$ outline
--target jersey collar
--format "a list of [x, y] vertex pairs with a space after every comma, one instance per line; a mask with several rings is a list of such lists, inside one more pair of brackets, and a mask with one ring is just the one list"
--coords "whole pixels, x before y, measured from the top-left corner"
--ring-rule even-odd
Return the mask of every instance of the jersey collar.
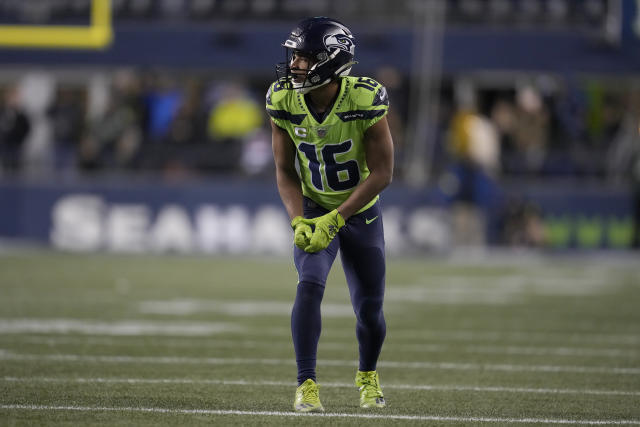
[[337, 101], [342, 95], [345, 89], [345, 79], [340, 77], [340, 87], [331, 103], [327, 109], [321, 114], [317, 113], [313, 107], [312, 107], [310, 102], [307, 102], [307, 95], [302, 96], [304, 105], [307, 110], [318, 124], [322, 124], [327, 117], [332, 113], [336, 106]]

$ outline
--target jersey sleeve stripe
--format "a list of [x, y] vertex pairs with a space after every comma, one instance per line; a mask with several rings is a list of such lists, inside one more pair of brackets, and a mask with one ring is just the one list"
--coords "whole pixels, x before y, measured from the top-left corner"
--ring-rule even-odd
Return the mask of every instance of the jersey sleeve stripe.
[[300, 125], [306, 116], [306, 114], [293, 114], [285, 110], [278, 110], [267, 108], [267, 111], [270, 116], [275, 119], [281, 119], [289, 121], [294, 124]]
[[389, 99], [387, 95], [385, 87], [381, 87], [376, 94], [372, 103], [372, 106], [379, 106], [383, 105], [388, 107], [389, 105]]

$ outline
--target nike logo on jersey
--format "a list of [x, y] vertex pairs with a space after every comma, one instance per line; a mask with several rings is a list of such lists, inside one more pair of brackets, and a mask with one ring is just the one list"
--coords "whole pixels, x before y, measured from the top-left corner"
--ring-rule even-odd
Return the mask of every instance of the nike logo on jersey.
[[379, 217], [377, 216], [373, 217], [375, 218], [367, 219], [365, 217], [365, 222], [367, 225], [371, 223], [377, 219]]

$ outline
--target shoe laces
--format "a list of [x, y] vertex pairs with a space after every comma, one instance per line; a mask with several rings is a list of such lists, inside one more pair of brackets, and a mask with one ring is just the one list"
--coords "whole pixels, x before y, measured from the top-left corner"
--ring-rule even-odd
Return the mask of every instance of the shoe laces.
[[361, 385], [359, 388], [359, 390], [364, 392], [368, 397], [382, 397], [382, 393], [378, 383], [377, 375], [373, 374], [365, 375], [360, 378]]
[[319, 388], [316, 384], [316, 386], [309, 384], [302, 389], [303, 398], [301, 399], [305, 402], [310, 402], [317, 401], [319, 398]]

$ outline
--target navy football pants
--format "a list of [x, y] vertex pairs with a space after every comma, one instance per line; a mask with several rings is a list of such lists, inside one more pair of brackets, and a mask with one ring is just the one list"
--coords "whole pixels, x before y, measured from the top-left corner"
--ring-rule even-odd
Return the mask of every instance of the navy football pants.
[[[292, 312], [291, 327], [298, 371], [298, 385], [310, 378], [315, 381], [316, 355], [321, 329], [321, 316], [320, 307], [328, 274], [339, 249], [356, 319], [356, 334], [359, 345], [359, 370], [364, 371], [376, 370], [376, 365], [386, 333], [386, 327], [383, 311], [383, 302], [385, 282], [385, 269], [384, 238], [380, 202], [360, 214], [353, 215], [326, 249], [316, 253], [308, 253], [294, 246], [294, 259], [299, 278], [296, 297]], [[323, 215], [328, 211], [305, 197], [304, 204], [304, 217], [311, 218]]]

